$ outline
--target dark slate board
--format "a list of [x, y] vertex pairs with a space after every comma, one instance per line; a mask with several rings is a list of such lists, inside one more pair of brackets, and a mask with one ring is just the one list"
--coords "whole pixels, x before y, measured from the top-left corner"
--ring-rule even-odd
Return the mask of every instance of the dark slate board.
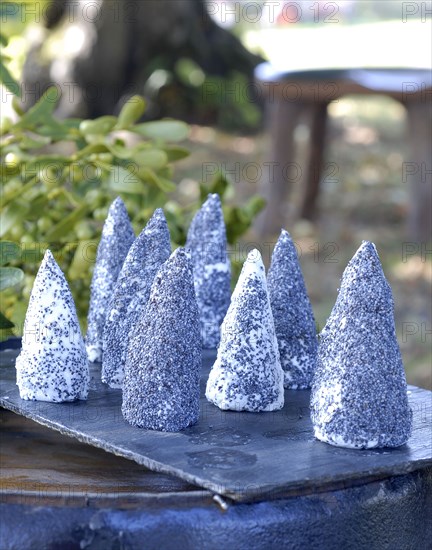
[[15, 359], [18, 352], [13, 350], [0, 352], [0, 405], [35, 421], [86, 443], [135, 461], [154, 471], [173, 475], [187, 481], [238, 501], [248, 502], [349, 486], [394, 475], [403, 474], [432, 465], [432, 393], [409, 385], [409, 398], [414, 414], [413, 434], [407, 445], [396, 449], [367, 450], [363, 451], [337, 448], [318, 441], [314, 438], [309, 413], [309, 391], [286, 391], [286, 404], [282, 410], [274, 413], [249, 413], [223, 412], [208, 402], [203, 395], [213, 354], [207, 352], [203, 363], [201, 416], [198, 424], [179, 433], [166, 433], [143, 430], [130, 426], [123, 420], [120, 409], [121, 391], [108, 388], [100, 382], [100, 366], [91, 365], [92, 385], [88, 401], [63, 404], [24, 401], [20, 399], [15, 380]]

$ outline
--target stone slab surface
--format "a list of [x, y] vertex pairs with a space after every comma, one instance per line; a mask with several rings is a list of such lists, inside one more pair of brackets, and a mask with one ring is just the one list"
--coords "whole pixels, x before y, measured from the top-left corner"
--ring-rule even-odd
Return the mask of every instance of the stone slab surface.
[[179, 433], [166, 433], [144, 430], [130, 426], [123, 418], [121, 412], [121, 391], [109, 388], [100, 381], [100, 365], [91, 365], [92, 382], [88, 401], [60, 404], [24, 401], [19, 396], [14, 365], [18, 350], [8, 350], [0, 352], [0, 406], [83, 442], [134, 461], [156, 472], [172, 475], [193, 484], [240, 502], [247, 502], [298, 495], [353, 486], [370, 481], [407, 473], [432, 466], [432, 392], [409, 385], [409, 400], [414, 413], [413, 433], [408, 443], [398, 449], [356, 450], [336, 448], [314, 439], [309, 413], [310, 391], [286, 390], [284, 409], [273, 413], [239, 413], [220, 410], [204, 398], [205, 385], [214, 356], [208, 352], [204, 353], [201, 393], [201, 412], [198, 424]]

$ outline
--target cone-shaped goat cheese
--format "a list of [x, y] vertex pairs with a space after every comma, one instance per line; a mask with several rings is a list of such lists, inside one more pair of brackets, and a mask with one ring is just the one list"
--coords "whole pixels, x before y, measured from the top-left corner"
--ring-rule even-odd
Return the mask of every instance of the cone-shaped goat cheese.
[[21, 399], [57, 402], [71, 401], [88, 398], [89, 372], [87, 357], [73, 299], [69, 287], [63, 274], [49, 250], [47, 250], [39, 269], [33, 287], [26, 316], [22, 342], [22, 349], [16, 361], [17, 379]]
[[249, 253], [232, 296], [231, 303], [221, 328], [221, 339], [216, 360], [211, 370], [207, 384], [206, 395], [208, 400], [222, 409], [253, 412], [278, 410], [283, 407], [284, 401], [283, 372], [280, 362], [277, 342], [268, 294], [264, 267], [260, 254], [256, 249]]
[[90, 301], [88, 317], [88, 327], [85, 342], [89, 360], [93, 362], [102, 360], [102, 340], [107, 310], [111, 301], [114, 288], [123, 263], [135, 237], [126, 208], [121, 198], [117, 197], [111, 205], [103, 228], [101, 240], [98, 247], [96, 259], [91, 285]]
[[144, 308], [149, 296], [152, 283], [157, 272], [161, 266], [169, 257], [171, 252], [170, 241], [170, 236], [166, 220], [162, 209], [157, 209], [148, 223], [131, 246], [116, 283], [110, 307], [106, 319], [103, 336], [102, 380], [114, 388], [120, 388], [123, 382], [125, 361], [130, 329], [137, 323], [139, 314]]
[[126, 359], [122, 409], [123, 416], [131, 424], [143, 428], [171, 432], [179, 431], [197, 422], [199, 416], [200, 378], [202, 355], [199, 316], [194, 290], [191, 260], [182, 248], [175, 251], [160, 269], [154, 280], [146, 308], [131, 336]]
[[316, 438], [336, 446], [354, 448], [395, 447], [405, 444], [411, 434], [412, 412], [408, 404], [406, 379], [395, 331], [392, 292], [385, 278], [375, 246], [369, 242], [363, 242], [343, 273], [341, 286], [335, 306], [320, 336], [317, 366], [312, 386], [311, 403], [311, 416]]
[[272, 255], [271, 265], [267, 277], [269, 294], [280, 355], [281, 365], [284, 371], [284, 384], [287, 389], [304, 389], [310, 387], [316, 363], [317, 347], [317, 340], [315, 324], [312, 308], [308, 297], [295, 246], [287, 230], [282, 230]]
[[220, 326], [229, 306], [231, 291], [230, 284], [231, 272], [230, 263], [227, 253], [227, 244], [226, 231], [220, 199], [217, 194], [210, 194], [207, 199], [193, 219], [188, 232], [186, 247], [190, 250], [193, 264], [194, 282], [197, 302], [199, 308], [201, 324], [202, 344], [204, 348], [216, 348], [220, 339]]

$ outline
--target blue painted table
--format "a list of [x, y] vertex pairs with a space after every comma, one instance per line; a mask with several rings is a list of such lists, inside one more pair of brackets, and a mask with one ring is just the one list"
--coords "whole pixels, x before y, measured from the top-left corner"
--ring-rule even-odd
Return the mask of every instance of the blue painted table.
[[[313, 439], [307, 407], [308, 392], [287, 392], [287, 405], [279, 415], [224, 413], [203, 401], [200, 423], [180, 434], [161, 434], [130, 427], [114, 411], [119, 408], [121, 393], [100, 386], [96, 366], [93, 370], [93, 390], [87, 403], [62, 405], [20, 402], [14, 380], [14, 359], [17, 351], [1, 352], [1, 378], [0, 401], [4, 407], [21, 412], [2, 411], [2, 485], [0, 549], [66, 548], [117, 549], [163, 548], [172, 549], [220, 548], [223, 544], [237, 549], [308, 548], [426, 548], [432, 537], [432, 475], [431, 392], [410, 387], [415, 423], [413, 436], [407, 446], [393, 450], [360, 451], [334, 448]], [[203, 381], [212, 360], [210, 355], [203, 364]]]

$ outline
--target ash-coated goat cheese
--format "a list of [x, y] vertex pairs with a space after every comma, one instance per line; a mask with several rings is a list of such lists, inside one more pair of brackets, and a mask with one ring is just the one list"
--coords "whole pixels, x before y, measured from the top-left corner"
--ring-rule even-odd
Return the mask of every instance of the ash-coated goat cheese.
[[112, 297], [113, 290], [123, 263], [135, 237], [126, 208], [121, 198], [117, 197], [111, 205], [102, 232], [101, 240], [98, 247], [96, 259], [91, 285], [90, 300], [88, 318], [88, 327], [85, 340], [88, 357], [91, 362], [102, 361], [102, 341], [107, 311]]
[[220, 408], [226, 410], [257, 412], [277, 410], [283, 408], [284, 400], [283, 371], [280, 363], [278, 347], [268, 293], [264, 266], [259, 251], [255, 249], [249, 253], [232, 296], [231, 303], [221, 327], [221, 341], [218, 349], [217, 358], [211, 370], [207, 384], [206, 393], [207, 399]]
[[284, 387], [291, 389], [305, 389], [310, 388], [315, 368], [318, 344], [314, 317], [310, 301], [308, 297], [295, 246], [287, 230], [282, 230], [272, 255], [272, 259], [267, 278], [269, 294], [279, 348], [281, 364], [284, 371]]
[[119, 275], [114, 291], [106, 319], [103, 335], [102, 381], [114, 388], [122, 388], [125, 364], [130, 332], [137, 323], [140, 314], [146, 306], [154, 278], [161, 265], [169, 258], [171, 251], [170, 236], [166, 220], [162, 209], [157, 209], [145, 227], [132, 244]]
[[22, 349], [16, 361], [17, 383], [21, 399], [57, 402], [63, 402], [88, 399], [89, 375], [88, 361], [72, 295], [65, 278], [50, 251], [47, 250], [39, 269], [33, 287], [26, 316], [22, 342]]
[[170, 432], [179, 431], [197, 422], [199, 415], [200, 387], [200, 376], [202, 357], [199, 314], [194, 291], [191, 260], [184, 249], [178, 248], [161, 267], [154, 280], [147, 305], [130, 339], [125, 368], [122, 409], [123, 416], [132, 425], [149, 429]]
[[316, 438], [336, 446], [352, 448], [398, 447], [406, 443], [411, 434], [412, 412], [408, 404], [406, 379], [395, 331], [392, 291], [386, 279], [374, 244], [364, 241], [345, 269], [336, 303], [320, 336], [318, 359], [312, 387], [311, 400], [311, 417]]
[[220, 326], [227, 311], [230, 301], [231, 289], [230, 285], [231, 275], [230, 261], [227, 252], [227, 242], [226, 231], [220, 198], [218, 194], [209, 194], [207, 199], [195, 216], [188, 231], [186, 247], [190, 252], [192, 258], [195, 290], [201, 321], [202, 344], [204, 348], [216, 348], [220, 339]]

